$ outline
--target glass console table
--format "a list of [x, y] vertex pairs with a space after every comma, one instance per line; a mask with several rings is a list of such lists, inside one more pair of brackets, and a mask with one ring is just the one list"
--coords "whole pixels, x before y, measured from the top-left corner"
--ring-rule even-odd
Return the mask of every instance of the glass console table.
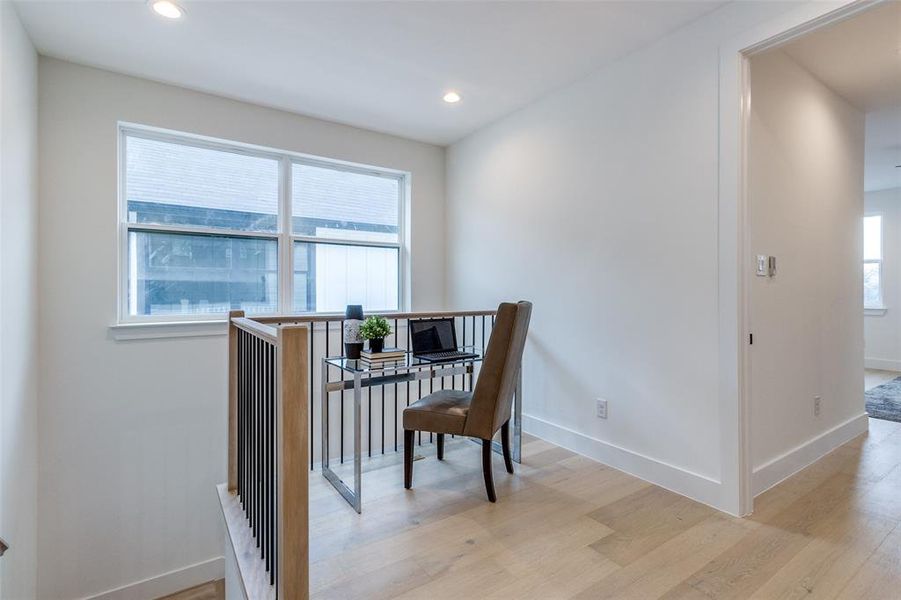
[[[475, 363], [482, 361], [481, 350], [470, 347], [460, 348], [477, 356], [451, 362], [432, 362], [420, 360], [408, 352], [399, 360], [375, 364], [371, 364], [362, 360], [334, 357], [322, 359], [321, 382], [321, 459], [322, 474], [357, 512], [361, 513], [362, 436], [361, 417], [362, 389], [370, 387], [459, 375], [473, 375]], [[340, 392], [353, 389], [354, 464], [353, 469], [353, 488], [347, 485], [329, 466], [329, 442], [328, 421], [324, 416], [328, 411], [329, 392]], [[521, 463], [521, 375], [517, 380], [513, 412], [513, 440], [512, 457], [515, 462]], [[328, 373], [330, 367], [337, 368], [343, 377], [339, 380], [329, 381]], [[495, 452], [502, 453], [502, 448], [496, 440], [493, 444]]]

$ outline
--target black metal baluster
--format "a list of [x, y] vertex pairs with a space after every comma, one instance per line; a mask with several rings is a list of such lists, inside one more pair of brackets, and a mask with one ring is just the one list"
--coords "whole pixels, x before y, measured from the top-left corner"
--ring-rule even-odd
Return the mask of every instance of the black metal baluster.
[[267, 443], [264, 449], [267, 467], [266, 472], [265, 484], [266, 492], [266, 521], [267, 525], [266, 548], [267, 563], [271, 563], [272, 514], [270, 509], [271, 505], [272, 491], [271, 484], [273, 475], [272, 471], [271, 456], [271, 448], [273, 447], [271, 421], [272, 416], [271, 411], [271, 399], [275, 393], [275, 379], [271, 375], [274, 364], [274, 346], [270, 343], [267, 348], [267, 357], [269, 365], [269, 373], [267, 377], [269, 391], [266, 398], [266, 403], [264, 408], [266, 415], [266, 423]]
[[260, 495], [262, 491], [260, 481], [262, 474], [261, 453], [262, 433], [260, 409], [262, 405], [262, 397], [264, 385], [265, 374], [263, 368], [263, 344], [261, 339], [257, 337], [257, 348], [258, 356], [257, 367], [259, 372], [256, 403], [254, 408], [255, 426], [256, 444], [255, 448], [256, 452], [255, 465], [256, 470], [255, 485], [255, 535], [257, 547], [260, 548], [261, 523], [261, 500]]
[[[476, 340], [476, 319], [474, 314], [472, 317], [472, 342], [473, 350], [475, 350]], [[463, 389], [469, 392], [469, 383], [471, 376], [467, 377], [464, 369], [463, 378]], [[466, 317], [463, 317], [463, 337], [466, 338]], [[475, 363], [470, 363], [469, 364], [474, 367]], [[466, 364], [467, 363], [463, 363], [464, 368]]]
[[[280, 442], [280, 438], [278, 420], [278, 395], [277, 388], [272, 399], [273, 427], [273, 445], [271, 450], [272, 468], [273, 475], [272, 486], [272, 496], [271, 503], [273, 530], [274, 534], [272, 539], [271, 556], [270, 584], [275, 585], [277, 578], [277, 565], [278, 549], [279, 521], [277, 509], [278, 504], [277, 500], [279, 476], [278, 465], [278, 457], [277, 446]], [[274, 361], [271, 375], [274, 383], [276, 376], [275, 363]], [[277, 359], [277, 350], [273, 347], [273, 357]], [[311, 336], [313, 327], [311, 323]]]
[[243, 501], [245, 516], [249, 519], [250, 474], [249, 453], [250, 439], [249, 416], [249, 408], [251, 397], [251, 391], [253, 373], [252, 366], [252, 350], [249, 333], [245, 332], [245, 366], [246, 370], [245, 385], [245, 397], [242, 417], [244, 433], [244, 448], [242, 457], [244, 465], [244, 496]]
[[255, 479], [255, 424], [253, 419], [257, 380], [259, 373], [257, 367], [256, 338], [250, 335], [251, 361], [251, 381], [249, 402], [248, 409], [248, 430], [249, 434], [248, 457], [248, 517], [252, 535], [255, 535], [254, 521]]
[[255, 426], [256, 438], [256, 473], [255, 482], [256, 492], [255, 513], [256, 517], [255, 530], [256, 544], [259, 549], [261, 546], [260, 542], [261, 528], [261, 496], [262, 488], [260, 481], [262, 474], [262, 470], [261, 457], [262, 431], [260, 409], [262, 405], [262, 397], [264, 388], [265, 376], [263, 361], [263, 344], [262, 339], [257, 338], [258, 354], [258, 366], [259, 372], [257, 396], [257, 402], [255, 406], [255, 416], [256, 422]]
[[[406, 321], [407, 336], [406, 337], [406, 349], [409, 353], [411, 347], [410, 338], [410, 320], [409, 317]], [[406, 406], [410, 406], [410, 382], [411, 381], [407, 380], [406, 385]], [[396, 414], [395, 423], [395, 438], [397, 435], [397, 431], [399, 428], [399, 424], [397, 421], [397, 416]], [[397, 445], [395, 439], [395, 452]]]
[[239, 498], [242, 498], [243, 490], [243, 486], [242, 477], [243, 473], [242, 464], [242, 449], [243, 439], [242, 424], [243, 424], [242, 413], [244, 376], [244, 352], [242, 335], [244, 331], [237, 329], [237, 354], [238, 364], [237, 397], [237, 410], [236, 412], [237, 424], [237, 489]]
[[[485, 334], [486, 328], [486, 320], [485, 315], [481, 315], [481, 345], [480, 352], [483, 359], [484, 359], [486, 344]], [[475, 365], [474, 368], [478, 368], [479, 372], [481, 369], [481, 361], [477, 367]]]
[[[466, 347], [466, 316], [462, 316], [462, 328], [463, 332], [462, 341], [464, 348]], [[466, 378], [465, 374], [461, 374], [461, 390], [466, 389], [465, 378]], [[460, 363], [465, 366], [466, 363]]]
[[380, 420], [381, 430], [382, 454], [384, 454], [385, 450], [385, 428], [384, 424], [385, 408], [385, 386], [380, 386], [381, 412], [381, 422]]
[[246, 371], [242, 419], [244, 434], [244, 445], [242, 458], [243, 466], [244, 492], [243, 503], [245, 515], [249, 520], [249, 496], [250, 492], [249, 487], [250, 482], [249, 477], [249, 446], [250, 442], [249, 415], [250, 393], [252, 382], [252, 350], [249, 333], [244, 332], [245, 344], [245, 369]]
[[241, 350], [241, 363], [242, 379], [239, 388], [239, 403], [238, 420], [239, 442], [239, 450], [238, 454], [240, 497], [243, 510], [245, 506], [246, 487], [245, 478], [246, 469], [244, 461], [246, 437], [245, 433], [246, 420], [244, 414], [244, 405], [246, 401], [247, 370], [246, 366], [247, 358], [247, 353], [246, 342], [244, 337], [245, 333], [243, 330], [239, 330], [239, 347]]
[[[397, 408], [398, 394], [398, 385], [396, 381], [394, 384], [394, 391], [392, 400], [394, 408], [394, 451], [397, 452], [397, 446], [398, 412]], [[399, 333], [398, 326], [398, 319], [394, 319], [395, 331], [394, 329], [395, 347], [400, 348], [398, 333]], [[383, 416], [383, 424], [384, 422], [384, 414]], [[384, 424], [383, 426], [383, 432], [384, 430]], [[383, 448], [383, 454], [384, 452], [384, 446]]]
[[[434, 389], [434, 384], [433, 386], [434, 378], [435, 377], [430, 376], [429, 381], [429, 394], [433, 393]], [[432, 440], [432, 434], [433, 433], [429, 432], [429, 441], [431, 444]], [[443, 376], [442, 378], [442, 390], [443, 388]], [[421, 443], [421, 438], [420, 440], [420, 445]], [[431, 371], [431, 366], [430, 369]]]
[[255, 365], [254, 338], [248, 332], [249, 364], [249, 375], [248, 398], [246, 410], [248, 440], [247, 449], [247, 507], [246, 511], [249, 525], [252, 529], [253, 507], [253, 464], [252, 460], [254, 439], [253, 434], [252, 411], [256, 372]]
[[270, 346], [270, 372], [271, 392], [268, 400], [269, 418], [269, 454], [268, 458], [269, 466], [269, 513], [269, 549], [268, 553], [269, 561], [270, 582], [271, 584], [274, 570], [273, 558], [276, 533], [274, 520], [275, 514], [275, 480], [276, 476], [274, 464], [275, 444], [275, 400], [277, 392], [275, 372], [277, 355], [275, 346]]
[[310, 430], [309, 434], [310, 438], [310, 470], [314, 470], [314, 454], [315, 418], [314, 383], [313, 383], [315, 371], [314, 366], [314, 354], [315, 322], [310, 322], [309, 339], [309, 356], [310, 360], [309, 373], [309, 392]]
[[266, 560], [266, 568], [269, 569], [268, 558], [268, 525], [268, 479], [269, 475], [268, 452], [268, 399], [270, 391], [269, 368], [269, 342], [263, 342], [265, 372], [263, 377], [264, 387], [260, 411], [261, 411], [262, 469], [261, 485], [262, 489], [261, 496], [262, 500], [260, 536], [261, 557]]
[[263, 379], [262, 362], [261, 341], [259, 337], [255, 338], [257, 380], [255, 394], [255, 400], [253, 409], [254, 429], [254, 436], [255, 440], [254, 447], [254, 521], [253, 532], [257, 547], [260, 548], [259, 537], [260, 513], [259, 509], [260, 505], [260, 489], [259, 482], [261, 466], [259, 462], [260, 456], [260, 437], [259, 410]]
[[259, 490], [258, 486], [259, 468], [258, 460], [259, 456], [259, 432], [258, 413], [259, 395], [261, 386], [262, 374], [260, 366], [260, 357], [259, 338], [254, 336], [256, 379], [254, 393], [254, 402], [252, 408], [252, 417], [254, 441], [253, 448], [253, 513], [254, 517], [252, 526], [254, 540], [259, 548], [258, 537], [258, 521], [259, 517], [258, 504], [258, 499]]
[[268, 456], [268, 413], [267, 409], [270, 383], [269, 378], [269, 342], [262, 342], [263, 368], [263, 386], [261, 396], [260, 416], [261, 452], [261, 493], [260, 548], [261, 558], [265, 560], [268, 568], [268, 480], [269, 473]]
[[[422, 399], [422, 379], [419, 382], [419, 388], [417, 394], [417, 400]], [[417, 432], [418, 443], [421, 447], [422, 441], [422, 431]], [[431, 386], [431, 377], [428, 384]]]

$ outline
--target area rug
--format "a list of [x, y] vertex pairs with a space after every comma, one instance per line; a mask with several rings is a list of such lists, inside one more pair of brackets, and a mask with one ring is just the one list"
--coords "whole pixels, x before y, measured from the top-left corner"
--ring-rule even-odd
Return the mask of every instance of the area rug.
[[892, 421], [901, 422], [901, 377], [898, 378], [873, 388], [865, 392], [866, 404], [867, 413], [872, 417]]

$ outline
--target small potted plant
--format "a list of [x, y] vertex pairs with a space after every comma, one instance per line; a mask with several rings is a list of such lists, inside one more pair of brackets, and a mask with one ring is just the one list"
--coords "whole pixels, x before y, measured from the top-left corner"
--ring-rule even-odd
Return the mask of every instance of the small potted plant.
[[370, 316], [365, 320], [360, 328], [360, 333], [363, 339], [369, 340], [370, 352], [375, 353], [383, 352], [384, 346], [384, 339], [393, 332], [388, 322], [384, 317], [378, 316]]

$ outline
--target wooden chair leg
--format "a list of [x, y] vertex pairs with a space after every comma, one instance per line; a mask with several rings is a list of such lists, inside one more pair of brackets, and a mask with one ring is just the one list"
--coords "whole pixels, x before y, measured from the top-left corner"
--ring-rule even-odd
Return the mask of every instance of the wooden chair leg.
[[510, 422], [509, 420], [503, 424], [501, 428], [501, 432], [503, 455], [507, 472], [513, 475], [514, 471], [510, 448], [510, 436], [509, 432], [510, 426]]
[[443, 460], [444, 456], [444, 448], [445, 434], [439, 433], [437, 435], [437, 456], [438, 460]]
[[482, 440], [482, 454], [483, 470], [486, 489], [489, 501], [493, 503], [496, 502], [496, 496], [493, 479], [492, 466], [491, 462], [493, 453], [491, 440]]
[[410, 430], [404, 430], [404, 485], [405, 489], [411, 489], [412, 485], [413, 463], [414, 431]]

